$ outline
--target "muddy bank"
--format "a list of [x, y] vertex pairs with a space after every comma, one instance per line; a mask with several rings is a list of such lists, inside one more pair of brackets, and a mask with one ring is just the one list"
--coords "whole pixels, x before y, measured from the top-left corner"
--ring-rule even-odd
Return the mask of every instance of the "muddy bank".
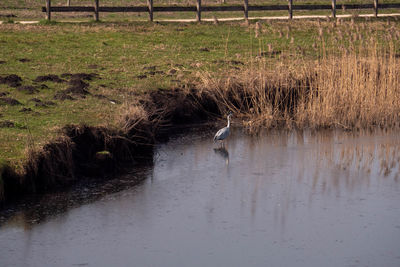
[[46, 145], [38, 151], [30, 151], [27, 162], [22, 173], [17, 173], [5, 163], [0, 165], [0, 203], [11, 202], [29, 194], [39, 194], [63, 189], [84, 178], [92, 177], [101, 178], [123, 171], [125, 166], [153, 160], [153, 146], [155, 142], [165, 140], [176, 132], [173, 126], [204, 121], [220, 113], [215, 101], [209, 94], [195, 90], [174, 89], [153, 91], [140, 97], [140, 104], [148, 115], [146, 119], [128, 115], [123, 118], [124, 122], [120, 129], [111, 129], [103, 127], [93, 127], [82, 125], [69, 125], [64, 127], [58, 139]]

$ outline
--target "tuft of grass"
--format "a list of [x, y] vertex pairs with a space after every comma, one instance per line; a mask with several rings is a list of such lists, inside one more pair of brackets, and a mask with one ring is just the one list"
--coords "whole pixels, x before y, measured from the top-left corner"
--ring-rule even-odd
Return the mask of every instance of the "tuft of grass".
[[57, 22], [53, 20], [41, 19], [38, 24], [41, 25], [57, 25]]
[[2, 23], [6, 24], [13, 24], [16, 22], [12, 19], [9, 18]]

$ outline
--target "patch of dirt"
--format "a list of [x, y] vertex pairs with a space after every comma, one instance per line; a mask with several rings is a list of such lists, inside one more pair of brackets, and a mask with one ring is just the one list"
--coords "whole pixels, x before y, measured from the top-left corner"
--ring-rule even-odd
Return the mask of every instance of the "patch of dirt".
[[22, 78], [17, 75], [13, 74], [9, 75], [3, 77], [0, 77], [0, 84], [6, 84], [10, 86], [11, 87], [17, 87], [21, 85]]
[[45, 84], [41, 84], [37, 87], [40, 89], [49, 89], [49, 87]]
[[155, 74], [159, 74], [162, 75], [166, 73], [163, 71], [151, 71], [144, 74], [146, 74], [152, 76], [157, 75]]
[[83, 96], [88, 94], [90, 93], [86, 90], [89, 86], [90, 85], [82, 80], [71, 80], [69, 83], [70, 86], [65, 90], [65, 93], [69, 94], [68, 93], [76, 95]]
[[172, 75], [176, 73], [178, 71], [175, 69], [170, 69], [168, 72], [169, 75]]
[[42, 101], [40, 99], [36, 98], [33, 98], [28, 101], [31, 101], [37, 103], [41, 103]]
[[22, 105], [19, 101], [13, 98], [7, 97], [0, 97], [0, 104], [2, 103], [4, 104], [13, 106], [18, 105]]
[[19, 59], [17, 60], [23, 63], [32, 61], [31, 60], [26, 58], [20, 58], [22, 59]]
[[50, 106], [55, 106], [56, 104], [55, 102], [49, 101], [45, 101], [43, 102], [37, 102], [35, 105], [35, 107], [42, 107], [46, 108]]
[[94, 79], [95, 78], [99, 78], [98, 74], [94, 73], [86, 74], [88, 73], [78, 73], [74, 74], [71, 74], [70, 78], [72, 79], [70, 80], [85, 80], [90, 81]]
[[206, 52], [210, 52], [209, 48], [205, 47], [204, 48], [200, 48], [199, 51]]
[[39, 91], [36, 87], [32, 86], [19, 86], [21, 87], [17, 87], [17, 90], [24, 93], [29, 94], [34, 94], [39, 92]]
[[24, 108], [26, 107], [22, 108], [22, 109], [18, 111], [24, 113], [28, 113], [34, 111], [30, 108]]
[[51, 101], [43, 101], [37, 98], [33, 98], [29, 101], [35, 102], [35, 106], [38, 107], [44, 107], [55, 106], [56, 104], [55, 102]]
[[60, 76], [60, 77], [65, 78], [69, 78], [73, 75], [70, 73], [62, 73]]
[[59, 78], [59, 76], [52, 74], [48, 74], [50, 75], [39, 76], [38, 75], [34, 81], [35, 82], [44, 82], [49, 81], [59, 83], [65, 82], [65, 80]]
[[86, 73], [79, 73], [73, 74], [65, 73], [64, 72], [63, 77], [69, 77], [70, 79], [68, 82], [69, 87], [66, 89], [58, 92], [54, 95], [54, 99], [61, 100], [75, 100], [74, 96], [75, 97], [85, 98], [87, 96], [85, 95], [90, 95], [90, 92], [86, 89], [89, 87], [89, 83], [88, 83], [83, 80], [89, 81], [95, 78], [99, 78], [97, 74], [93, 73], [88, 74]]
[[53, 99], [58, 100], [64, 101], [65, 100], [77, 100], [71, 96], [63, 91], [60, 91], [58, 92], [54, 95]]
[[144, 69], [142, 70], [155, 71], [156, 70], [156, 66], [147, 66], [142, 68]]
[[143, 79], [147, 78], [147, 75], [139, 75], [135, 77], [139, 79]]
[[49, 106], [53, 106], [58, 105], [54, 102], [52, 101], [45, 101], [44, 103]]
[[0, 128], [11, 128], [15, 127], [15, 126], [14, 122], [7, 120], [3, 121], [0, 121]]

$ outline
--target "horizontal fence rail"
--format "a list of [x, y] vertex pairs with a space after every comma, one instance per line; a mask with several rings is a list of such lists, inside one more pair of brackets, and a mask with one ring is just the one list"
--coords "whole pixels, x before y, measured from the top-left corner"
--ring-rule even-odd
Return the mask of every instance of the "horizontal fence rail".
[[201, 6], [201, 0], [196, 0], [196, 6], [153, 6], [153, 0], [148, 0], [148, 6], [142, 6], [119, 7], [101, 6], [99, 4], [99, 0], [94, 0], [94, 6], [51, 6], [51, 0], [46, 0], [46, 6], [42, 8], [42, 12], [46, 12], [46, 19], [50, 21], [52, 12], [93, 12], [95, 21], [99, 21], [99, 13], [104, 12], [111, 12], [115, 13], [120, 12], [144, 12], [149, 13], [149, 17], [150, 21], [153, 21], [153, 12], [196, 12], [197, 21], [201, 21], [201, 12], [216, 12], [239, 11], [244, 12], [244, 18], [248, 20], [248, 11], [288, 11], [288, 18], [293, 19], [293, 10], [332, 10], [332, 17], [336, 17], [336, 10], [370, 9], [374, 11], [374, 15], [378, 16], [378, 9], [400, 8], [400, 3], [380, 4], [375, 0], [370, 4], [336, 4], [336, 0], [331, 0], [332, 4], [321, 4], [297, 5], [293, 4], [293, 0], [288, 0], [288, 5], [249, 5], [248, 0], [244, 0], [244, 5], [205, 6]]

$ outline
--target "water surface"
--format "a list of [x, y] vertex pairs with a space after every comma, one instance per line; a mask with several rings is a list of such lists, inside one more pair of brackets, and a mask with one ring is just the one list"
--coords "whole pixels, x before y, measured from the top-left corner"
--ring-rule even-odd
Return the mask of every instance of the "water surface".
[[[153, 165], [103, 183], [78, 188], [69, 193], [48, 195], [34, 205], [27, 204], [4, 213], [0, 218], [0, 266], [396, 266], [400, 266], [400, 212], [399, 155], [400, 139], [396, 132], [351, 133], [335, 132], [286, 132], [282, 131], [270, 132], [257, 136], [249, 136], [236, 129], [223, 149], [212, 143], [212, 133], [186, 134], [157, 147]], [[136, 185], [138, 179], [143, 181]]]

